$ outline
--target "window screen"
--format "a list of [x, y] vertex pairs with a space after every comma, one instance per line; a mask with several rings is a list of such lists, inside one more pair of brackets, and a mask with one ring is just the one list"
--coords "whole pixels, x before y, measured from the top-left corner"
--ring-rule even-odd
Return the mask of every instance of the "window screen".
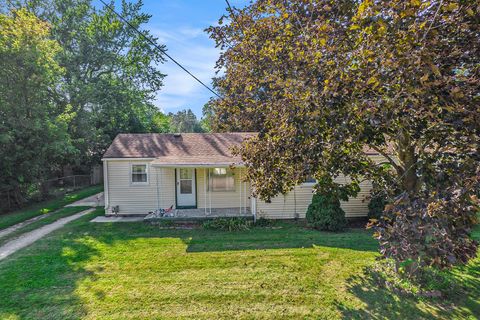
[[221, 191], [235, 191], [235, 186], [234, 175], [231, 169], [227, 168], [213, 168], [209, 170], [209, 180], [208, 187], [209, 191], [214, 191], [212, 192]]
[[132, 165], [132, 175], [131, 180], [132, 178], [132, 183], [146, 183], [148, 182], [147, 175], [147, 165], [143, 164], [141, 165]]

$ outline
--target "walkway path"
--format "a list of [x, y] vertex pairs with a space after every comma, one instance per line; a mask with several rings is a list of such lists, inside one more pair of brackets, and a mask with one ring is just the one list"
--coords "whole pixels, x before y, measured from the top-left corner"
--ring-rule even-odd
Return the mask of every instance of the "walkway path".
[[25, 233], [19, 237], [8, 242], [4, 245], [0, 247], [0, 260], [1, 260], [20, 249], [25, 247], [33, 243], [48, 234], [62, 227], [66, 224], [79, 218], [93, 211], [95, 208], [91, 208], [73, 215], [60, 219], [48, 225], [46, 225], [30, 232]]
[[8, 235], [21, 228], [34, 222], [45, 218], [57, 212], [58, 210], [37, 216], [27, 220], [21, 222], [14, 225], [1, 230], [0, 231], [0, 239], [7, 236]]
[[70, 204], [66, 205], [66, 207], [85, 206], [89, 206], [93, 207], [104, 206], [105, 201], [104, 200], [104, 193], [102, 192], [95, 195], [79, 200]]
[[[25, 226], [54, 214], [59, 210], [63, 209], [61, 207], [60, 209], [44, 214], [37, 216], [14, 225], [1, 230], [0, 231], [0, 239], [5, 237], [19, 229]], [[104, 206], [104, 193], [102, 192], [97, 194], [77, 201], [67, 205], [64, 207], [87, 206], [95, 207], [100, 206]]]

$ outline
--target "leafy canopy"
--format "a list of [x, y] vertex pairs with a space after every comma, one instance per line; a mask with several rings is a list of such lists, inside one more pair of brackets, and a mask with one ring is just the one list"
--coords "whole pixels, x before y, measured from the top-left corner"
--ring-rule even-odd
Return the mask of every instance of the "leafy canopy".
[[69, 107], [60, 108], [54, 103], [51, 92], [55, 89], [64, 71], [56, 61], [56, 56], [61, 53], [61, 48], [57, 42], [50, 39], [50, 25], [40, 20], [23, 8], [7, 14], [0, 14], [0, 69], [2, 73], [0, 80], [0, 191], [8, 187], [14, 196], [13, 202], [22, 202], [22, 193], [27, 185], [58, 167], [67, 156], [73, 156], [75, 152], [67, 132], [67, 127], [73, 115]]
[[[402, 260], [411, 258], [425, 264], [444, 266], [460, 261], [465, 262], [475, 254], [475, 243], [467, 236], [477, 200], [474, 195], [479, 180], [480, 82], [479, 8], [477, 1], [422, 1], [418, 0], [360, 1], [308, 0], [302, 1], [259, 0], [241, 10], [236, 10], [226, 25], [223, 16], [218, 26], [208, 28], [211, 35], [223, 52], [216, 65], [225, 72], [215, 82], [223, 97], [213, 102], [217, 128], [225, 130], [237, 129], [259, 131], [259, 136], [245, 143], [239, 150], [247, 165], [247, 177], [252, 183], [254, 192], [261, 198], [268, 199], [279, 193], [286, 193], [309, 176], [317, 178], [316, 192], [356, 195], [360, 180], [372, 179], [391, 199], [403, 193], [377, 231], [383, 254]], [[435, 222], [436, 229], [423, 236], [406, 232], [405, 223], [418, 228], [431, 222], [425, 215], [429, 215]], [[438, 244], [436, 250], [424, 251], [425, 246], [415, 249], [410, 245], [416, 241]], [[383, 163], [373, 162], [366, 152], [376, 152], [383, 156]], [[352, 183], [338, 184], [334, 179], [340, 175], [349, 175]], [[400, 246], [406, 254], [396, 255]], [[458, 233], [452, 232], [457, 226], [463, 230]]]

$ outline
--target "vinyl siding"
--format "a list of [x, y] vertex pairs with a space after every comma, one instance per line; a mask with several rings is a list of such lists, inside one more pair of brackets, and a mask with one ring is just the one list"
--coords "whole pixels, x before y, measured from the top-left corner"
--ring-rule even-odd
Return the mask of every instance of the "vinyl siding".
[[[120, 210], [118, 214], [145, 214], [156, 209], [159, 202], [161, 208], [166, 208], [175, 204], [175, 180], [173, 168], [155, 168], [149, 165], [147, 161], [113, 160], [108, 160], [103, 164], [108, 166], [107, 170], [108, 178], [108, 207], [106, 212], [110, 213], [112, 206], [118, 205]], [[144, 185], [135, 185], [131, 183], [130, 170], [132, 164], [142, 164], [147, 162], [148, 168], [148, 184]], [[157, 171], [158, 173], [159, 181], [158, 198], [157, 196]]]
[[[108, 160], [103, 164], [107, 167], [105, 180], [108, 184], [107, 196], [108, 200], [108, 207], [106, 212], [110, 213], [112, 206], [119, 205], [121, 214], [146, 214], [158, 207], [157, 200], [161, 208], [167, 208], [175, 204], [175, 168], [159, 168], [148, 165], [149, 181], [147, 185], [131, 185], [130, 170], [132, 164], [148, 163], [150, 161], [120, 160]], [[250, 183], [241, 182], [241, 172], [246, 169], [234, 168], [235, 178], [235, 192], [208, 192], [205, 188], [207, 169], [196, 168], [197, 208], [213, 208], [250, 207]], [[305, 214], [312, 198], [313, 184], [296, 186], [293, 191], [285, 195], [281, 195], [272, 199], [271, 204], [260, 200], [256, 200], [256, 206], [257, 216], [272, 219], [280, 219], [305, 218]], [[368, 196], [372, 187], [370, 181], [365, 181], [360, 184], [361, 190], [357, 197], [341, 203], [347, 217], [362, 217], [368, 214]], [[379, 156], [370, 157], [378, 163], [385, 160]], [[337, 181], [345, 182], [349, 180], [341, 176]], [[159, 186], [157, 195], [157, 172]]]
[[[257, 216], [272, 219], [282, 219], [305, 218], [306, 212], [313, 195], [313, 184], [303, 184], [295, 187], [292, 191], [285, 195], [280, 195], [272, 199], [270, 204], [258, 199], [256, 204], [257, 210]], [[361, 189], [357, 197], [348, 199], [350, 201], [341, 201], [341, 207], [345, 212], [346, 216], [350, 218], [367, 216], [368, 212], [368, 205], [369, 201], [368, 197], [372, 189], [372, 185], [370, 181], [365, 181], [360, 184]], [[377, 164], [386, 160], [381, 156], [370, 156]], [[335, 182], [345, 183], [350, 180], [345, 177], [338, 177]]]

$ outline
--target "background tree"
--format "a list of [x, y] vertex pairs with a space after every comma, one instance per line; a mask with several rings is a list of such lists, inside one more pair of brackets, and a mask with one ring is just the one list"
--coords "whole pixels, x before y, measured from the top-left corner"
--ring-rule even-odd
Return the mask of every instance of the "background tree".
[[50, 39], [50, 25], [40, 20], [34, 15], [22, 8], [7, 14], [0, 14], [0, 68], [1, 72], [0, 83], [0, 188], [10, 190], [2, 201], [18, 205], [24, 202], [24, 196], [33, 184], [59, 167], [67, 156], [73, 156], [75, 152], [67, 132], [68, 123], [74, 115], [70, 107], [60, 108], [53, 102], [52, 91], [58, 89], [58, 82], [64, 71], [56, 62], [56, 56], [61, 52], [61, 48], [57, 42]]
[[170, 131], [175, 133], [190, 132], [203, 132], [201, 125], [196, 116], [191, 109], [187, 109], [176, 112], [178, 113], [169, 113], [168, 116], [170, 119]]
[[[310, 175], [317, 179], [316, 192], [331, 192], [337, 189], [355, 196], [360, 180], [371, 179], [389, 195], [392, 205], [386, 208], [385, 217], [377, 226], [376, 236], [380, 241], [382, 255], [396, 259], [399, 263], [411, 261], [420, 266], [430, 265], [446, 267], [458, 262], [465, 262], [476, 254], [476, 244], [468, 235], [477, 203], [474, 193], [479, 182], [480, 79], [479, 7], [477, 1], [371, 1], [344, 1], [322, 0], [296, 1], [260, 0], [235, 13], [228, 22], [208, 29], [223, 52], [217, 64], [226, 71], [215, 83], [224, 96], [214, 102], [219, 128], [225, 130], [236, 128], [259, 131], [258, 137], [250, 140], [239, 150], [247, 164], [247, 176], [259, 198], [267, 199], [279, 193], [286, 193]], [[385, 163], [378, 164], [369, 159], [364, 150], [372, 150], [384, 155]], [[345, 185], [336, 184], [333, 179], [341, 174], [351, 176], [352, 183]]]
[[214, 111], [211, 104], [210, 103], [206, 103], [202, 108], [202, 117], [200, 121], [200, 125], [202, 129], [203, 132], [212, 132], [213, 124], [215, 116]]

